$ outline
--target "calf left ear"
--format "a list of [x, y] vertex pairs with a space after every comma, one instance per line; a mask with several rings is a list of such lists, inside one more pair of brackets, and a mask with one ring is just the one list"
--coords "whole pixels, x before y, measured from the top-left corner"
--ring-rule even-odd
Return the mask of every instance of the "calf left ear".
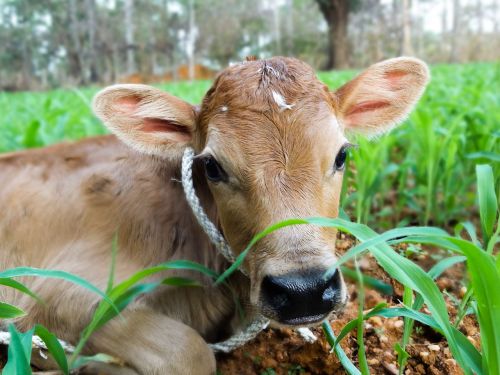
[[384, 61], [373, 65], [333, 93], [337, 103], [338, 115], [340, 120], [344, 125], [347, 131], [369, 135], [376, 135], [388, 131], [406, 118], [422, 94], [429, 79], [429, 71], [425, 63], [415, 58], [401, 57]]
[[93, 101], [93, 109], [95, 113], [113, 133], [117, 135], [123, 142], [140, 151], [145, 153], [173, 159], [180, 157], [185, 146], [191, 143], [196, 125], [196, 111], [194, 107], [180, 99], [151, 86], [136, 84], [122, 84], [108, 87], [96, 94]]

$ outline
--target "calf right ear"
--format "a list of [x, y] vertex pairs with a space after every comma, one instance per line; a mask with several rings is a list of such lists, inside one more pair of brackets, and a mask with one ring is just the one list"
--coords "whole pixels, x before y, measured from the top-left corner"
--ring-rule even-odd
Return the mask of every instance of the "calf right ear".
[[422, 94], [429, 80], [429, 71], [425, 63], [415, 58], [401, 57], [380, 62], [371, 66], [355, 78], [336, 91], [334, 95], [338, 108], [338, 114], [347, 131], [364, 134], [370, 136], [386, 132], [404, 120], [412, 109]]
[[105, 125], [125, 143], [141, 152], [167, 158], [175, 159], [181, 156], [184, 148], [191, 143], [196, 125], [196, 112], [195, 107], [177, 98], [151, 86], [136, 84], [123, 84], [107, 87], [95, 95], [93, 102], [93, 111], [102, 120]]

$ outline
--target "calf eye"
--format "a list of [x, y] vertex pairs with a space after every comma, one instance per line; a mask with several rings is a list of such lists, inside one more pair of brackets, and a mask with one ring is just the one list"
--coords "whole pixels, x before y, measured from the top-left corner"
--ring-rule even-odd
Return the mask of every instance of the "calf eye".
[[345, 166], [345, 163], [347, 155], [347, 151], [351, 145], [347, 144], [342, 146], [336, 157], [334, 165], [334, 170], [336, 171], [340, 171], [344, 170]]
[[213, 156], [208, 156], [203, 158], [203, 162], [207, 179], [213, 182], [227, 181], [227, 175], [220, 165]]

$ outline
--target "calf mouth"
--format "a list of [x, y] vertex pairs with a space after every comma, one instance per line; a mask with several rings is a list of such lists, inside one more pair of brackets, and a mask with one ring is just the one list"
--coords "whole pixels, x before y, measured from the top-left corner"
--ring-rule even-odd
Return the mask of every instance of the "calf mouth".
[[347, 297], [344, 300], [337, 303], [334, 310], [329, 311], [325, 313], [299, 315], [289, 314], [282, 314], [280, 315], [275, 312], [265, 307], [261, 307], [261, 314], [265, 317], [271, 320], [273, 326], [280, 327], [312, 327], [320, 325], [323, 321], [328, 320], [336, 319], [343, 314], [344, 309], [347, 302]]
[[331, 314], [322, 314], [318, 315], [314, 315], [299, 317], [293, 317], [281, 319], [276, 321], [279, 325], [292, 326], [314, 326], [319, 324], [326, 319]]

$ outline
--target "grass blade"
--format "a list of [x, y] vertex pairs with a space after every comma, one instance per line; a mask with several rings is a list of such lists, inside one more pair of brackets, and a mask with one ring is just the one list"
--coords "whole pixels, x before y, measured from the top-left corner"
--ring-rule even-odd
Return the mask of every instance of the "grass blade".
[[111, 259], [110, 269], [107, 286], [106, 290], [106, 294], [109, 294], [113, 287], [114, 283], [115, 271], [116, 263], [117, 247], [118, 235], [117, 232], [113, 238], [112, 244]]
[[79, 356], [75, 361], [73, 367], [75, 369], [77, 369], [90, 363], [96, 362], [100, 362], [122, 367], [126, 364], [122, 362], [116, 358], [102, 353], [101, 353], [91, 356]]
[[158, 282], [137, 284], [142, 280], [157, 273], [170, 270], [178, 270], [180, 269], [193, 271], [201, 273], [213, 279], [217, 277], [217, 273], [210, 269], [202, 265], [195, 262], [183, 260], [176, 260], [167, 262], [148, 268], [138, 271], [127, 279], [115, 286], [108, 294], [109, 298], [116, 307], [116, 311], [111, 310], [107, 300], [101, 301], [94, 313], [91, 321], [84, 330], [78, 343], [70, 359], [70, 368], [74, 368], [77, 359], [87, 341], [95, 330], [99, 329], [105, 323], [119, 314], [131, 302], [140, 294], [151, 292], [160, 284], [193, 286], [197, 283], [188, 279], [176, 277], [168, 278]]
[[10, 304], [2, 302], [0, 302], [0, 319], [8, 319], [17, 318], [26, 315], [26, 313], [22, 310]]
[[[405, 349], [409, 342], [410, 337], [413, 327], [413, 319], [404, 316], [404, 326], [402, 339], [400, 345], [398, 342], [395, 347], [398, 354], [399, 375], [403, 374], [407, 359], [409, 356]], [[413, 292], [408, 286], [404, 286], [403, 299], [403, 304], [407, 306], [413, 306]]]
[[65, 375], [69, 375], [69, 369], [66, 355], [64, 350], [56, 336], [41, 325], [36, 325], [34, 331], [35, 335], [39, 336], [41, 340], [45, 343], [47, 349], [55, 361], [58, 365], [60, 369]]
[[336, 338], [334, 333], [329, 323], [326, 321], [322, 323], [322, 327], [328, 342], [334, 351], [345, 370], [351, 375], [361, 375], [361, 373], [354, 365], [347, 356], [339, 344], [335, 344]]
[[358, 306], [357, 329], [358, 357], [358, 361], [361, 373], [364, 375], [368, 375], [370, 374], [367, 361], [366, 354], [364, 339], [364, 325], [363, 312], [365, 299], [363, 279], [363, 275], [361, 274], [357, 260], [355, 257], [355, 268], [357, 276], [358, 282]]
[[255, 235], [247, 246], [238, 256], [233, 264], [225, 271], [219, 277], [216, 281], [216, 285], [220, 284], [236, 270], [240, 267], [251, 248], [259, 241], [266, 236], [271, 233], [281, 228], [288, 226], [302, 224], [308, 224], [307, 220], [301, 219], [289, 219], [284, 221], [274, 224], [270, 226], [261, 232]]
[[[355, 329], [358, 323], [358, 318], [355, 318], [347, 323], [342, 329], [336, 339], [334, 343], [336, 345], [338, 345], [343, 338], [350, 332], [354, 329]], [[383, 302], [378, 304], [372, 309], [370, 311], [363, 315], [363, 320], [366, 320], [378, 314], [378, 310], [379, 311], [387, 307], [387, 303]]]
[[11, 341], [8, 348], [8, 360], [3, 370], [2, 375], [31, 375], [32, 372], [30, 364], [31, 358], [32, 343], [33, 329], [23, 334], [18, 331], [13, 324], [9, 324], [9, 332], [11, 336]]
[[[366, 226], [349, 222], [341, 219], [317, 218], [293, 219], [272, 225], [262, 232], [256, 235], [241, 255], [246, 254], [253, 244], [269, 233], [285, 226], [301, 224], [312, 224], [327, 227], [333, 227], [351, 234], [361, 241], [360, 245], [356, 246], [358, 253], [352, 254], [354, 248], [348, 251], [342, 258], [346, 259], [348, 255], [353, 256], [358, 254], [361, 246], [369, 247], [377, 261], [391, 277], [421, 294], [448, 341], [451, 352], [466, 374], [470, 374], [474, 371], [482, 375], [481, 363], [467, 363], [465, 359], [466, 354], [456, 342], [456, 331], [451, 324], [443, 296], [430, 276], [414, 263], [395, 252], [385, 241], [400, 236], [413, 236], [417, 239], [419, 236], [438, 237], [448, 236], [445, 232], [436, 228], [398, 228], [380, 235]], [[229, 268], [223, 275], [227, 275]], [[450, 244], [445, 238], [444, 242]]]
[[450, 241], [460, 246], [467, 259], [467, 267], [470, 275], [472, 288], [474, 289], [474, 294], [477, 304], [478, 318], [481, 334], [481, 339], [483, 354], [483, 368], [493, 374], [500, 373], [500, 294], [492, 292], [491, 288], [500, 285], [500, 274], [496, 266], [494, 258], [470, 242], [460, 239], [450, 237]]
[[[393, 295], [393, 289], [391, 285], [384, 282], [375, 278], [362, 274], [364, 285], [371, 288], [376, 290], [385, 295]], [[341, 267], [341, 272], [343, 276], [354, 281], [358, 281], [358, 276], [355, 270], [345, 267]]]
[[78, 285], [97, 294], [107, 301], [112, 305], [112, 302], [105, 293], [86, 280], [80, 277], [64, 271], [52, 270], [41, 269], [29, 267], [17, 267], [0, 272], [0, 278], [10, 278], [15, 277], [34, 276], [48, 278], [62, 279], [63, 280], [68, 281], [76, 285]]
[[495, 191], [493, 171], [490, 165], [476, 165], [477, 184], [477, 188], [481, 225], [485, 245], [486, 247], [493, 233], [498, 207], [498, 203]]
[[13, 288], [20, 291], [25, 294], [31, 296], [31, 297], [39, 302], [42, 302], [40, 298], [28, 288], [26, 286], [19, 282], [15, 280], [8, 278], [0, 278], [0, 285], [2, 285]]

